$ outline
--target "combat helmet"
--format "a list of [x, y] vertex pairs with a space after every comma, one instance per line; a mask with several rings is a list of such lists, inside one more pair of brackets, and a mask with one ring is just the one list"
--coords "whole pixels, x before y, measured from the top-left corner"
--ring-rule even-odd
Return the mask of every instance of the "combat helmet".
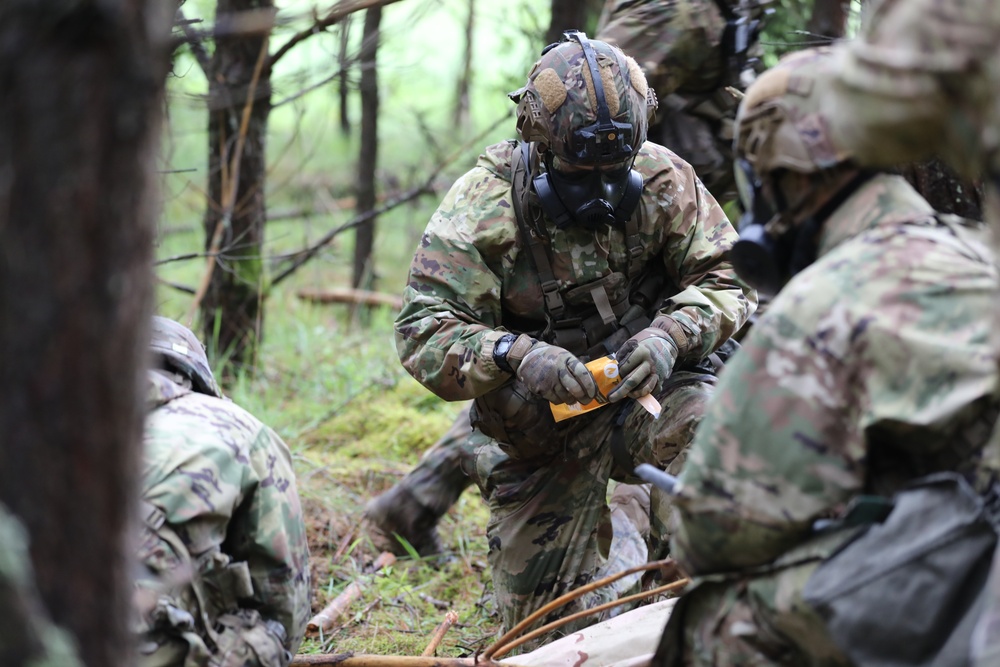
[[193, 389], [198, 392], [221, 398], [222, 393], [216, 382], [208, 361], [203, 345], [188, 328], [173, 320], [160, 316], [153, 316], [150, 348], [156, 357], [156, 361], [162, 368], [181, 374], [190, 379]]
[[[856, 169], [850, 153], [833, 142], [824, 101], [835, 71], [832, 51], [828, 47], [800, 51], [786, 56], [773, 68], [765, 72], [749, 87], [737, 113], [734, 143], [736, 182], [744, 212], [739, 222], [740, 239], [731, 250], [730, 257], [738, 274], [752, 286], [766, 293], [775, 293], [789, 277], [815, 260], [816, 235], [825, 218], [872, 174]], [[793, 191], [781, 185], [788, 173], [809, 176], [811, 185]], [[816, 195], [820, 190], [833, 196], [823, 198]], [[817, 201], [824, 201], [817, 210]]]
[[523, 141], [533, 143], [542, 160], [545, 171], [532, 181], [546, 214], [562, 228], [574, 221], [590, 228], [606, 224], [621, 224], [631, 216], [641, 196], [642, 178], [630, 166], [646, 138], [650, 116], [656, 107], [656, 99], [637, 63], [616, 47], [598, 40], [591, 40], [581, 31], [567, 31], [564, 41], [548, 46], [530, 71], [526, 85], [509, 96], [517, 105], [517, 131]]

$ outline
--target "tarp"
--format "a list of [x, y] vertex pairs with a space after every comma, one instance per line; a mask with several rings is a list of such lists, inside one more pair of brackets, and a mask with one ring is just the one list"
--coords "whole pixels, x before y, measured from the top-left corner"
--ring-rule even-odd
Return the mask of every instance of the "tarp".
[[562, 665], [577, 667], [635, 667], [648, 664], [657, 648], [660, 638], [677, 598], [667, 600], [635, 609], [557, 640], [529, 653], [502, 660], [499, 662], [520, 667], [554, 667]]

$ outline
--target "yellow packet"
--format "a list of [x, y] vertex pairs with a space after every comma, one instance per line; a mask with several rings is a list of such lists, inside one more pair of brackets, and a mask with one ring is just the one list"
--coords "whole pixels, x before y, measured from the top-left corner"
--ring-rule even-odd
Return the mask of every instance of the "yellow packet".
[[556, 423], [602, 407], [608, 404], [607, 396], [615, 386], [619, 384], [621, 380], [619, 376], [617, 360], [611, 356], [606, 356], [588, 362], [586, 366], [594, 378], [598, 388], [598, 394], [595, 399], [583, 405], [578, 403], [554, 405], [550, 403], [550, 408]]

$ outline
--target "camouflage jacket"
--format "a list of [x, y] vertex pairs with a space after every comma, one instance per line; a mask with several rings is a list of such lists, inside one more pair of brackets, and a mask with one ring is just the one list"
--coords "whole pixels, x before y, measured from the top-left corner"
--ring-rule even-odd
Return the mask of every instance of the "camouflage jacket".
[[687, 0], [675, 1], [653, 0], [607, 0], [599, 23], [596, 38], [617, 46], [636, 60], [646, 74], [649, 83], [661, 98], [678, 91], [686, 93], [711, 93], [718, 87], [726, 71], [726, 62], [722, 42], [727, 23], [714, 0]]
[[[493, 346], [506, 331], [525, 332], [515, 323], [544, 321], [545, 313], [539, 280], [520, 234], [512, 205], [511, 158], [516, 142], [505, 142], [489, 147], [476, 166], [457, 181], [430, 220], [411, 265], [402, 308], [395, 322], [397, 350], [404, 367], [424, 386], [448, 401], [479, 397], [504, 384], [511, 376], [498, 368], [492, 358]], [[639, 211], [640, 261], [645, 267], [661, 267], [678, 290], [659, 311], [680, 324], [691, 344], [681, 354], [696, 360], [708, 355], [739, 329], [756, 307], [756, 294], [741, 282], [723, 256], [737, 236], [721, 209], [694, 174], [692, 168], [663, 147], [647, 142], [641, 149], [634, 164], [645, 180]], [[560, 230], [546, 222], [545, 234], [553, 272], [562, 292], [616, 272], [627, 272], [631, 260], [623, 233], [610, 227], [596, 233], [573, 227]]]
[[[143, 439], [142, 499], [161, 510], [168, 526], [180, 538], [194, 563], [175, 563], [155, 548], [142, 548], [147, 568], [165, 582], [180, 575], [170, 570], [192, 565], [199, 576], [208, 576], [208, 571], [229, 561], [248, 565], [253, 595], [239, 604], [255, 610], [264, 618], [282, 623], [287, 634], [285, 648], [294, 653], [301, 641], [310, 610], [309, 556], [304, 524], [288, 448], [276, 433], [234, 403], [185, 389], [160, 372], [150, 372], [150, 408]], [[146, 541], [157, 538], [147, 533]]]
[[743, 342], [743, 348], [728, 363], [692, 445], [678, 488], [679, 519], [671, 553], [692, 573], [734, 571], [764, 565], [808, 538], [815, 520], [840, 516], [851, 499], [861, 493], [889, 495], [909, 479], [943, 469], [973, 474], [998, 411], [996, 355], [990, 341], [990, 312], [999, 294], [992, 254], [971, 226], [936, 220], [928, 204], [899, 176], [878, 175], [855, 192], [824, 224], [817, 261], [787, 283]]

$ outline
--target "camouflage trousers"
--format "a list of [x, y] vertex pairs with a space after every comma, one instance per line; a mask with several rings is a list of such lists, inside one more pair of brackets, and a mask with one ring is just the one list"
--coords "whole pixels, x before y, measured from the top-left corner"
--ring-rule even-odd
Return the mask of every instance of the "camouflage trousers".
[[[657, 395], [663, 409], [660, 418], [655, 421], [633, 401], [604, 408], [560, 423], [551, 438], [561, 441], [556, 453], [537, 458], [526, 456], [514, 458], [495, 441], [477, 431], [471, 436], [477, 447], [473, 476], [491, 510], [487, 533], [496, 604], [502, 616], [504, 628], [509, 629], [537, 609], [566, 592], [661, 555], [668, 541], [669, 504], [658, 491], [642, 511], [649, 514], [639, 518], [635, 508], [644, 505], [641, 493], [617, 487], [609, 507], [608, 492], [611, 480], [637, 483], [630, 471], [639, 463], [649, 463], [676, 473], [712, 390], [711, 377], [680, 372]], [[587, 594], [542, 619], [545, 623], [615, 599], [639, 583], [637, 577]], [[609, 617], [605, 615], [588, 617], [560, 628], [555, 634], [537, 639], [529, 648]], [[554, 451], [550, 443], [539, 443], [539, 450]], [[648, 525], [650, 538], [648, 546], [642, 534]]]
[[472, 470], [474, 455], [474, 444], [471, 440], [473, 430], [470, 421], [471, 401], [462, 408], [449, 430], [424, 453], [417, 466], [398, 483], [412, 494], [419, 503], [438, 517], [443, 516], [471, 483], [467, 473]]

